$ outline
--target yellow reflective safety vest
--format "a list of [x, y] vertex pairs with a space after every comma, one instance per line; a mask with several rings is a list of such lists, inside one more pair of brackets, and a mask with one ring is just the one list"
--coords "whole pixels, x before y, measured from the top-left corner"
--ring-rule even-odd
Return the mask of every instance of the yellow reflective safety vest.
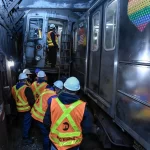
[[17, 90], [16, 87], [16, 85], [12, 87], [12, 93], [14, 100], [15, 98], [17, 110], [19, 112], [25, 112], [30, 111], [31, 108], [29, 104], [25, 95], [25, 91], [26, 87], [29, 87], [26, 85], [24, 85]]
[[58, 98], [54, 98], [51, 103], [51, 109], [50, 107], [51, 113], [51, 119], [52, 125], [51, 123], [50, 133], [49, 137], [58, 150], [64, 150], [69, 149], [78, 145], [80, 145], [81, 142], [83, 137], [82, 138], [82, 134], [81, 121], [82, 123], [86, 103], [80, 100], [77, 101], [69, 105], [64, 105]]
[[53, 91], [49, 89], [45, 89], [38, 99], [37, 100], [32, 108], [31, 113], [31, 114], [34, 119], [43, 123], [43, 118], [44, 120], [45, 113], [48, 107], [48, 99], [52, 96], [56, 95], [57, 94]]
[[55, 35], [55, 40], [58, 46], [58, 37], [53, 31], [49, 31], [51, 32], [48, 32], [47, 37], [47, 42], [49, 47], [53, 47], [54, 46], [51, 38], [51, 33], [53, 32]]
[[48, 84], [45, 82], [39, 83], [36, 81], [32, 83], [31, 88], [33, 92], [33, 94], [35, 98], [35, 100], [37, 100], [41, 94]]

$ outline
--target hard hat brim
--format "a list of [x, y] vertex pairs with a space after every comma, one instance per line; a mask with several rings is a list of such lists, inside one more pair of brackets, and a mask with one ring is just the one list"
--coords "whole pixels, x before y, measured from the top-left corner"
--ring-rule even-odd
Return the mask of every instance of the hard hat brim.
[[34, 74], [30, 72], [31, 73], [26, 73], [29, 74]]
[[64, 82], [64, 86], [67, 90], [75, 92], [80, 90], [80, 84], [79, 86], [76, 90], [67, 88], [65, 83]]

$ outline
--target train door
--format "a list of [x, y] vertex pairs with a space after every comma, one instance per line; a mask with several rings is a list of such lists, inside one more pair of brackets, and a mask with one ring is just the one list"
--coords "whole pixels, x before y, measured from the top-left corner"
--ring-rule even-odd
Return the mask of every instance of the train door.
[[45, 63], [45, 53], [44, 53], [46, 49], [46, 35], [45, 33], [47, 29], [47, 21], [44, 15], [39, 16], [35, 16], [31, 14], [27, 19], [26, 28], [24, 43], [25, 55], [25, 61], [26, 65], [31, 67], [32, 66], [44, 67]]
[[101, 53], [100, 51], [102, 42], [101, 44], [101, 36], [102, 20], [102, 7], [99, 7], [97, 10], [92, 13], [91, 18], [92, 18], [91, 20], [92, 24], [91, 28], [90, 51], [90, 56], [89, 60], [90, 58], [89, 67], [89, 85], [88, 85], [90, 90], [91, 90], [97, 94], [99, 93], [99, 83], [98, 85], [100, 78], [99, 79], [100, 66], [99, 68], [100, 64], [100, 57]]
[[55, 32], [58, 36], [58, 38], [57, 42], [59, 50], [57, 52], [57, 59], [56, 63], [57, 65], [60, 64], [60, 59], [61, 47], [62, 33], [63, 29], [63, 25], [62, 21], [53, 20], [52, 18], [48, 18], [48, 28], [47, 26], [48, 30], [49, 33], [50, 29], [50, 25], [53, 24], [55, 25]]
[[114, 75], [114, 61], [116, 46], [116, 38], [117, 14], [117, 0], [109, 0], [104, 3], [102, 3], [100, 8], [95, 11], [92, 15], [92, 24], [91, 28], [92, 32], [91, 37], [90, 57], [89, 72], [89, 89], [98, 97], [99, 101], [103, 104], [104, 108], [105, 111], [111, 115], [113, 115], [112, 109], [113, 91], [113, 87], [114, 83], [113, 79]]
[[87, 39], [86, 41], [87, 27], [87, 20], [85, 16], [82, 18], [81, 18], [74, 28], [74, 45], [73, 58], [74, 62], [73, 65], [73, 74], [80, 80], [81, 88], [85, 87], [84, 86], [85, 76], [85, 69], [86, 49], [87, 48], [86, 45]]

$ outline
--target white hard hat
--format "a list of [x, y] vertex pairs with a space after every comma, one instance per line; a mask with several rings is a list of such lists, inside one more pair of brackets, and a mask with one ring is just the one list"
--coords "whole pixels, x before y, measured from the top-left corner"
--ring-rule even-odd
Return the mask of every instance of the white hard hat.
[[28, 74], [32, 74], [29, 69], [25, 69], [24, 68], [23, 73]]
[[37, 77], [41, 78], [46, 77], [46, 75], [44, 71], [39, 71], [37, 75]]
[[79, 80], [75, 77], [71, 77], [69, 78], [65, 81], [64, 86], [65, 88], [71, 91], [76, 91], [80, 90], [80, 84]]
[[63, 82], [59, 80], [55, 81], [57, 82], [54, 82], [54, 86], [55, 86], [60, 89], [63, 89]]
[[19, 79], [20, 80], [27, 79], [28, 78], [26, 74], [24, 73], [20, 73], [19, 76], [18, 80]]
[[56, 27], [54, 26], [56, 25], [52, 24], [50, 25], [50, 29], [52, 29]]

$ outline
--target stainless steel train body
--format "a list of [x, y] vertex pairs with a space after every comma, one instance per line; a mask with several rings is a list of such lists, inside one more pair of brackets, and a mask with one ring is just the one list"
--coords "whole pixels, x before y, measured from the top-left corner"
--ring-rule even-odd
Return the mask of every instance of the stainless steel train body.
[[[150, 150], [150, 125], [149, 127], [150, 119], [150, 83], [149, 77], [150, 67], [150, 40], [149, 35], [150, 25], [148, 25], [140, 31], [132, 22], [129, 17], [128, 8], [129, 10], [128, 0], [105, 0], [107, 1], [99, 0], [74, 26], [74, 53], [73, 57], [74, 63], [73, 67], [74, 73], [80, 80], [85, 93], [93, 100], [94, 104], [92, 108], [100, 122], [107, 121], [107, 117], [101, 121], [100, 108], [112, 119], [111, 125], [116, 124], [124, 131], [128, 133], [146, 149]], [[83, 24], [87, 41], [86, 47], [80, 44], [80, 36], [81, 24]], [[135, 147], [140, 149], [140, 145]], [[95, 108], [96, 104], [99, 108]]]

